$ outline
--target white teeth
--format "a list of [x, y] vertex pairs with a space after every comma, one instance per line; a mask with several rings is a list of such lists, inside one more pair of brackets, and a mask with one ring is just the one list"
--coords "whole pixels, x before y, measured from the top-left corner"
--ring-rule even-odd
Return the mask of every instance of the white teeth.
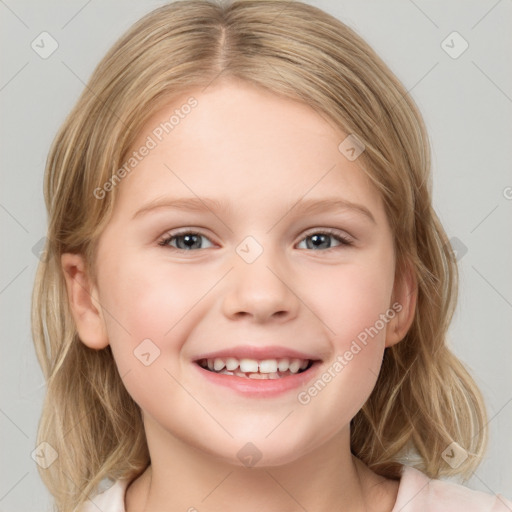
[[296, 373], [298, 372], [302, 363], [302, 360], [298, 359], [292, 359], [291, 364], [290, 362], [289, 368], [290, 372], [295, 374]]
[[264, 360], [259, 362], [259, 369], [260, 373], [267, 373], [265, 374], [277, 372], [277, 361], [275, 360], [270, 359], [268, 360]]
[[256, 360], [250, 359], [241, 359], [240, 362], [240, 372], [257, 373], [258, 371], [258, 363]]
[[283, 358], [285, 359], [280, 359], [278, 363], [278, 370], [281, 372], [287, 371], [289, 367], [289, 359], [287, 358]]
[[230, 371], [234, 370], [239, 367], [239, 363], [237, 359], [230, 357], [229, 356], [226, 360], [226, 369]]
[[267, 378], [274, 379], [282, 377], [284, 373], [296, 374], [301, 370], [305, 370], [311, 361], [295, 358], [291, 359], [287, 358], [258, 360], [249, 358], [238, 359], [233, 357], [226, 358], [216, 358], [204, 360], [202, 364], [212, 371], [223, 374], [232, 375], [237, 375], [252, 378]]
[[215, 358], [214, 361], [214, 369], [215, 371], [219, 371], [223, 369], [225, 367], [225, 363], [223, 359], [219, 358]]

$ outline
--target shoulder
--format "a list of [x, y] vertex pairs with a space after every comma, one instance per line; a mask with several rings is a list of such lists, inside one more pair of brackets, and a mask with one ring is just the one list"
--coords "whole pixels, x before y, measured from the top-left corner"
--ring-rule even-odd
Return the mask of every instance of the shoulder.
[[130, 479], [117, 479], [109, 487], [86, 501], [79, 509], [73, 512], [96, 512], [100, 511], [105, 512], [125, 512], [125, 495]]
[[464, 486], [445, 480], [431, 479], [421, 471], [409, 466], [404, 465], [396, 502], [391, 512], [512, 512], [512, 502], [500, 494], [494, 495], [470, 489]]

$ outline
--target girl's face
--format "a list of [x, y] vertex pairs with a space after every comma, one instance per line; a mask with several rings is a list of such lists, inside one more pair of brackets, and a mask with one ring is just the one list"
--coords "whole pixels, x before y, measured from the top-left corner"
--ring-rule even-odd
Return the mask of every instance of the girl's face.
[[[91, 312], [73, 310], [82, 341], [95, 350], [110, 345], [126, 389], [142, 409], [149, 445], [185, 444], [234, 464], [247, 465], [249, 460], [268, 465], [285, 464], [349, 432], [349, 423], [368, 398], [379, 374], [384, 348], [400, 340], [411, 321], [408, 287], [395, 285], [395, 261], [392, 236], [381, 198], [360, 167], [359, 147], [309, 107], [242, 82], [230, 81], [182, 96], [151, 119], [134, 144], [127, 175], [114, 185], [118, 193], [112, 218], [99, 240], [97, 256], [97, 285], [91, 285]], [[209, 362], [218, 369], [228, 362], [249, 377], [215, 373], [200, 366]], [[77, 260], [66, 254], [62, 263], [68, 271]]]

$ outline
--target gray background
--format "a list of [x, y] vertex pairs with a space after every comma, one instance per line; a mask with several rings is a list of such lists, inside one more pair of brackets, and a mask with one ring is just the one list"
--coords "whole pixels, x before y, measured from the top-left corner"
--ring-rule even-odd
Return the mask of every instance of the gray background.
[[[424, 115], [433, 148], [434, 205], [450, 237], [454, 237], [460, 260], [461, 282], [459, 305], [452, 324], [449, 343], [474, 374], [486, 398], [489, 411], [490, 447], [486, 458], [466, 486], [512, 497], [512, 369], [512, 264], [512, 178], [511, 167], [512, 74], [510, 52], [512, 45], [512, 4], [511, 0], [455, 1], [396, 0], [392, 1], [319, 0], [310, 2], [346, 22], [371, 44], [404, 84]], [[2, 454], [0, 485], [0, 512], [45, 510], [51, 500], [32, 459], [45, 385], [37, 362], [30, 334], [30, 296], [38, 259], [33, 248], [45, 234], [46, 217], [42, 192], [42, 175], [49, 146], [60, 124], [79, 96], [95, 65], [119, 36], [142, 15], [165, 2], [133, 0], [101, 1], [30, 1], [0, 0], [0, 37], [3, 50], [0, 72], [1, 135], [1, 161], [0, 214], [2, 263], [0, 267], [1, 357], [0, 419]], [[32, 49], [31, 44], [45, 30], [59, 43], [56, 51], [44, 60]], [[451, 57], [441, 43], [455, 30], [470, 44], [458, 58]], [[447, 39], [453, 53], [461, 48], [461, 41]]]

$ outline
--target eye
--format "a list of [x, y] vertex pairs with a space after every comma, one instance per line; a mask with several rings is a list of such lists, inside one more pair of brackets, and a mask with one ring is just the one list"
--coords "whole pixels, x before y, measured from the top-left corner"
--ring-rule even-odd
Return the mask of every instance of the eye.
[[[301, 240], [301, 242], [306, 241], [306, 249], [325, 249], [329, 250], [338, 247], [349, 246], [353, 244], [352, 239], [338, 231], [328, 230], [324, 230], [311, 233]], [[177, 250], [189, 251], [193, 249], [203, 249], [208, 247], [202, 247], [201, 239], [207, 240], [211, 243], [207, 237], [200, 233], [195, 231], [183, 231], [175, 233], [167, 233], [162, 240], [157, 243], [161, 246], [173, 248]], [[338, 245], [333, 245], [328, 239], [335, 239]], [[309, 239], [312, 243], [307, 243]]]
[[[170, 246], [175, 248], [179, 250], [183, 250], [187, 251], [191, 249], [203, 248], [205, 247], [199, 247], [201, 244], [200, 240], [203, 238], [209, 241], [209, 239], [200, 233], [191, 231], [185, 231], [172, 234], [167, 234], [164, 239], [159, 242], [159, 245], [164, 246]], [[172, 241], [176, 240], [177, 247], [172, 246]]]
[[[306, 236], [302, 241], [306, 241], [306, 247], [306, 248], [321, 249], [328, 249], [326, 250], [334, 249], [341, 246], [349, 246], [353, 244], [352, 239], [348, 237], [348, 236], [337, 231], [329, 230], [322, 231], [313, 232]], [[338, 243], [338, 245], [332, 246], [328, 238], [335, 239]], [[307, 243], [308, 240], [311, 240], [311, 243]]]

